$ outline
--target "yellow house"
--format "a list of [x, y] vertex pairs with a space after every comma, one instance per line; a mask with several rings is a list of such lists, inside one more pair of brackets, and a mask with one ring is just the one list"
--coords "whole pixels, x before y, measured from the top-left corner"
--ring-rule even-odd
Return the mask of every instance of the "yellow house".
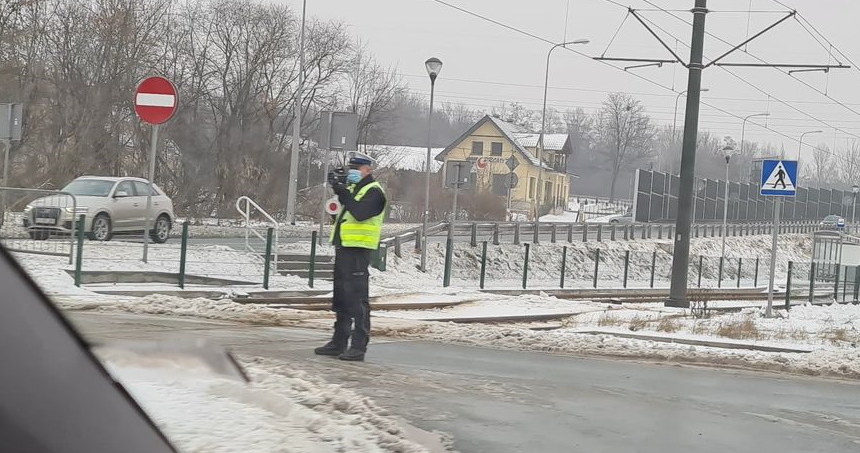
[[[490, 191], [508, 200], [509, 211], [527, 214], [531, 218], [535, 212], [538, 182], [542, 182], [543, 187], [540, 193], [544, 212], [566, 207], [572, 175], [567, 173], [567, 159], [573, 153], [568, 134], [545, 134], [540, 167], [536, 155], [539, 134], [531, 132], [520, 126], [486, 115], [436, 156], [436, 160], [444, 162], [442, 169], [446, 181], [453, 162], [473, 162], [472, 171], [476, 191]], [[514, 170], [516, 185], [509, 189], [510, 174], [509, 163], [511, 159], [515, 160]]]

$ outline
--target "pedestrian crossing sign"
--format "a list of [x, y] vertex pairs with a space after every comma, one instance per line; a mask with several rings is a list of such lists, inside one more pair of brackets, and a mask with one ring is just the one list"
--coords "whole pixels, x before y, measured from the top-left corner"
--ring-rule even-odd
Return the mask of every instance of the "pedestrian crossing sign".
[[767, 196], [787, 196], [792, 197], [796, 195], [797, 167], [797, 161], [785, 160], [763, 160], [762, 165], [760, 195]]

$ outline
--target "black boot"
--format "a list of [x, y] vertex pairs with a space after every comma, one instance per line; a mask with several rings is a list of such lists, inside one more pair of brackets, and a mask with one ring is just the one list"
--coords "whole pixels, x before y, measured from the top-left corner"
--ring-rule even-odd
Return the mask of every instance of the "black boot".
[[328, 343], [321, 347], [319, 347], [314, 350], [315, 354], [319, 355], [330, 356], [338, 356], [344, 353], [346, 346], [341, 347], [332, 342], [328, 342]]
[[360, 350], [351, 348], [344, 352], [338, 356], [339, 359], [349, 361], [364, 361], [365, 351]]

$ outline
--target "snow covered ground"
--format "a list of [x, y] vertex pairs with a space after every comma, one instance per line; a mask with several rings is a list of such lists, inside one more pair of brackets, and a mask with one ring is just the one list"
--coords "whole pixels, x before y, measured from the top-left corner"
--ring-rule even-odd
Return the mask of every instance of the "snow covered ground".
[[[777, 310], [777, 318], [766, 319], [759, 308], [697, 319], [688, 311], [664, 308], [661, 304], [612, 304], [563, 300], [543, 294], [524, 296], [504, 296], [479, 292], [476, 288], [480, 262], [475, 249], [460, 243], [455, 256], [455, 286], [441, 288], [443, 253], [442, 245], [435, 245], [428, 257], [429, 273], [420, 273], [410, 250], [402, 259], [389, 254], [388, 272], [372, 271], [372, 295], [385, 295], [387, 300], [469, 300], [450, 308], [376, 312], [375, 334], [422, 338], [499, 347], [700, 362], [809, 373], [860, 377], [860, 306], [848, 305], [794, 307], [790, 312]], [[299, 311], [277, 306], [242, 304], [227, 300], [187, 299], [163, 295], [132, 298], [99, 295], [73, 286], [71, 278], [64, 270], [69, 265], [61, 258], [19, 254], [21, 261], [35, 279], [67, 309], [96, 309], [221, 319], [264, 325], [291, 325], [330, 328], [331, 314], [325, 311]], [[601, 246], [602, 269], [615, 279], [623, 270], [619, 259], [627, 248], [649, 257], [656, 250], [659, 261], [667, 262], [671, 245], [664, 240], [591, 244], [568, 244], [568, 269], [570, 280], [590, 287], [594, 247]], [[812, 353], [777, 353], [666, 343], [613, 336], [619, 332], [655, 335], [668, 339], [701, 339], [809, 349]], [[547, 331], [533, 331], [530, 325], [511, 323], [504, 325], [465, 325], [433, 321], [476, 317], [564, 313]], [[488, 281], [518, 281], [522, 268], [521, 247], [509, 245], [496, 248], [488, 266]], [[561, 245], [541, 244], [532, 249], [530, 273], [535, 282], [546, 281], [548, 287], [556, 287]], [[781, 239], [777, 275], [783, 279], [787, 260], [808, 261], [809, 237], [805, 235], [786, 235]], [[769, 237], [729, 238], [728, 248], [734, 256], [750, 260], [755, 256], [767, 256]], [[218, 261], [235, 262], [243, 258], [241, 253], [201, 248], [193, 252], [194, 260], [212, 273], [225, 274], [232, 268], [218, 269]], [[692, 240], [692, 253], [715, 255], [719, 247], [719, 239], [703, 238]], [[278, 289], [307, 289], [306, 280], [295, 278], [277, 278]], [[638, 266], [630, 268], [630, 280], [641, 280], [651, 272]], [[122, 268], [149, 267], [131, 259], [114, 263]], [[154, 248], [154, 260], [166, 252]], [[604, 330], [603, 334], [584, 333]]]
[[97, 351], [111, 373], [132, 395], [176, 447], [183, 453], [274, 453], [381, 452], [414, 453], [427, 452], [425, 448], [408, 440], [400, 424], [368, 399], [340, 386], [329, 384], [318, 378], [290, 368], [275, 361], [249, 357], [238, 358], [250, 382], [215, 373], [202, 362], [189, 356], [175, 355], [141, 355], [127, 350], [107, 348]]

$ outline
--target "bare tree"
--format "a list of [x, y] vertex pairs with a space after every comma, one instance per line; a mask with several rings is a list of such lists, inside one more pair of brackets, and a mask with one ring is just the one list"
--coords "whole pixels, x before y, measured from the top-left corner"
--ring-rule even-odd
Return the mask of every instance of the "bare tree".
[[596, 129], [599, 144], [597, 150], [603, 158], [607, 169], [611, 172], [610, 193], [610, 198], [615, 199], [615, 184], [622, 169], [627, 169], [653, 154], [653, 139], [655, 132], [650, 120], [640, 102], [628, 94], [622, 93], [611, 93], [604, 102], [597, 116]]

